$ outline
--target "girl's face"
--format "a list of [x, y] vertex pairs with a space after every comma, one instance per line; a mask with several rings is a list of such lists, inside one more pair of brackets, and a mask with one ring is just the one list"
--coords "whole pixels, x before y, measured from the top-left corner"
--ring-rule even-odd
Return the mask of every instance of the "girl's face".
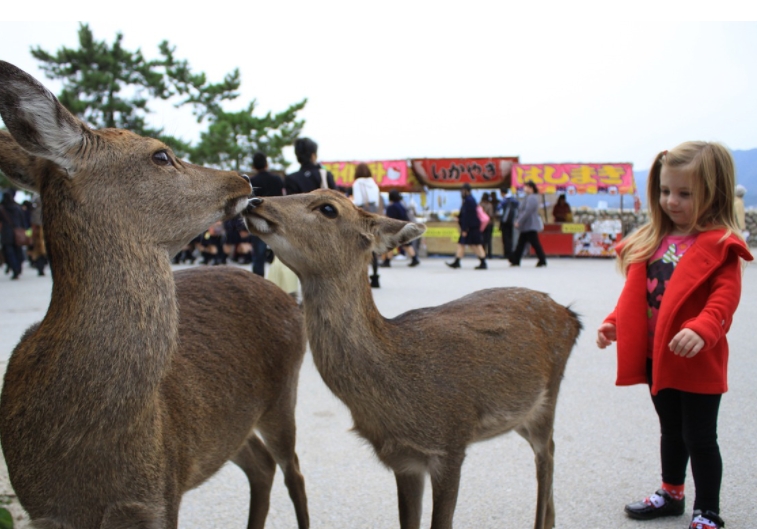
[[675, 227], [671, 235], [686, 235], [692, 231], [691, 226], [694, 220], [693, 215], [694, 207], [692, 189], [693, 176], [691, 171], [685, 168], [674, 168], [663, 166], [660, 175], [660, 194], [659, 203], [662, 210], [671, 220]]

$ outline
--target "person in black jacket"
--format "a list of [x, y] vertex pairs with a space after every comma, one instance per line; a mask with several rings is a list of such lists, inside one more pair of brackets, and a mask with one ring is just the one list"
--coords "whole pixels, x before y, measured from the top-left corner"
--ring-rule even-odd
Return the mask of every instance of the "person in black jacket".
[[[253, 166], [257, 172], [250, 180], [255, 196], [262, 197], [283, 196], [284, 182], [279, 176], [268, 172], [268, 162], [265, 154], [258, 152], [253, 157]], [[264, 277], [267, 246], [263, 240], [255, 236], [251, 236], [251, 241], [253, 248], [252, 272]]]
[[452, 263], [444, 263], [451, 268], [461, 268], [460, 261], [464, 254], [464, 248], [466, 245], [471, 247], [480, 260], [480, 265], [474, 268], [481, 270], [487, 269], [486, 254], [482, 245], [483, 241], [480, 222], [477, 211], [477, 204], [475, 199], [472, 195], [471, 186], [466, 183], [462, 185], [461, 194], [463, 200], [459, 214], [458, 223], [459, 221], [461, 234], [457, 245], [456, 258]]
[[9, 270], [13, 273], [11, 279], [17, 280], [22, 272], [22, 266], [24, 259], [22, 247], [17, 245], [15, 240], [14, 229], [19, 228], [27, 229], [28, 227], [24, 213], [19, 205], [14, 200], [15, 194], [15, 190], [6, 190], [0, 203], [0, 222], [2, 225], [0, 232], [0, 242], [5, 260]]
[[312, 140], [308, 138], [301, 138], [296, 140], [294, 145], [296, 158], [300, 164], [300, 170], [285, 177], [285, 189], [286, 195], [305, 193], [312, 191], [319, 188], [325, 188], [336, 189], [334, 178], [331, 173], [321, 168], [317, 161], [317, 155], [318, 145]]

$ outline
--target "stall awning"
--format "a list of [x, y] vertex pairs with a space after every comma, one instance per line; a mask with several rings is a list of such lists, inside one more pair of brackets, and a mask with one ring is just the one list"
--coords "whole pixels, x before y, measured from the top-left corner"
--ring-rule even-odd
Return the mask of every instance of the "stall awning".
[[[386, 160], [382, 161], [371, 161], [365, 162], [370, 168], [372, 176], [382, 191], [388, 191], [396, 189], [402, 192], [416, 192], [422, 190], [422, 185], [415, 177], [406, 160]], [[332, 161], [330, 162], [320, 162], [322, 167], [333, 173], [336, 185], [347, 188], [352, 187], [356, 168], [360, 161]]]

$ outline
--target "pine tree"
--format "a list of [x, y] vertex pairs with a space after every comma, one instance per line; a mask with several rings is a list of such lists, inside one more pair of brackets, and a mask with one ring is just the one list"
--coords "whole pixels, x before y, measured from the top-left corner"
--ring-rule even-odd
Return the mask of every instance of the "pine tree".
[[[279, 113], [257, 117], [253, 115], [256, 105], [253, 99], [242, 112], [226, 112], [222, 105], [239, 97], [240, 75], [237, 68], [218, 83], [210, 83], [203, 72], [193, 73], [188, 61], [175, 58], [175, 49], [166, 40], [159, 44], [159, 58], [152, 60], [145, 59], [141, 50], [131, 51], [123, 47], [123, 35], [118, 32], [112, 44], [96, 40], [88, 24], [81, 24], [79, 30], [79, 49], [61, 48], [53, 55], [37, 47], [32, 49], [32, 55], [42, 63], [41, 67], [49, 79], [61, 80], [64, 84], [59, 99], [64, 106], [95, 128], [124, 128], [141, 135], [158, 138], [168, 144], [181, 156], [187, 156], [195, 163], [215, 165], [222, 168], [241, 170], [249, 169], [254, 152], [263, 151], [275, 165], [287, 167], [282, 152], [283, 148], [292, 144], [302, 130], [305, 120], [297, 120], [297, 113], [305, 107], [306, 99]], [[177, 108], [190, 107], [200, 125], [206, 127], [197, 146], [178, 138], [164, 134], [163, 130], [150, 127], [147, 123], [150, 102], [157, 99], [170, 100]]]

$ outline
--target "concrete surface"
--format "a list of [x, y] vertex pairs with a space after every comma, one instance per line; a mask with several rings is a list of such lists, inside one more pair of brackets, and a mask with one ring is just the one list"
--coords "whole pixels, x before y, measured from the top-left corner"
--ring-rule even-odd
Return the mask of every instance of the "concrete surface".
[[[684, 517], [647, 522], [632, 521], [623, 514], [623, 505], [652, 493], [659, 484], [658, 422], [645, 387], [615, 388], [615, 349], [600, 351], [594, 345], [595, 328], [613, 307], [624, 282], [611, 260], [551, 259], [547, 268], [536, 270], [534, 259], [524, 259], [522, 268], [509, 268], [504, 260], [492, 260], [488, 271], [472, 270], [477, 261], [466, 257], [460, 270], [448, 269], [440, 258], [428, 258], [417, 268], [407, 268], [407, 262], [395, 261], [390, 269], [381, 269], [381, 288], [373, 291], [378, 308], [388, 318], [410, 309], [443, 303], [484, 287], [523, 286], [547, 292], [560, 303], [573, 305], [586, 326], [568, 364], [559, 399], [555, 433], [556, 451], [554, 494], [558, 528], [688, 528], [694, 489], [690, 476], [687, 482], [689, 507]], [[399, 527], [393, 474], [379, 463], [368, 446], [350, 431], [351, 421], [348, 411], [325, 387], [308, 354], [302, 371], [297, 412], [299, 456], [306, 481], [312, 528], [346, 529]], [[742, 301], [729, 336], [731, 345], [730, 390], [722, 401], [719, 432], [724, 465], [721, 512], [729, 528], [744, 528], [753, 526], [757, 488], [757, 421], [754, 416], [757, 400], [757, 358], [753, 326], [757, 320], [757, 266], [749, 265], [745, 271]], [[536, 492], [535, 471], [531, 449], [516, 433], [471, 446], [465, 461], [455, 519], [457, 528], [532, 527]], [[248, 489], [245, 477], [233, 464], [227, 464], [218, 474], [183, 498], [180, 529], [243, 528], [247, 521]], [[0, 274], [0, 368], [4, 371], [9, 355], [27, 326], [42, 318], [49, 302], [51, 281], [27, 269], [19, 282]], [[277, 471], [267, 528], [296, 528], [294, 513], [281, 477]], [[431, 490], [427, 484], [422, 526], [430, 526]], [[13, 495], [5, 474], [0, 480], [0, 494]]]

